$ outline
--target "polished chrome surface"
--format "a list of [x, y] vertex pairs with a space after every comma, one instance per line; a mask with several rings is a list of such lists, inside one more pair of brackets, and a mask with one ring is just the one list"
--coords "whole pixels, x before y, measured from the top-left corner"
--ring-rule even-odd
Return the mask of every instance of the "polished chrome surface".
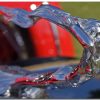
[[[77, 76], [79, 75], [78, 81], [77, 81], [73, 83], [76, 83], [71, 86], [76, 85], [79, 83], [81, 83], [89, 79], [95, 75], [95, 73], [98, 73], [97, 69], [99, 69], [100, 65], [100, 21], [95, 19], [84, 19], [77, 17], [72, 16], [68, 13], [67, 13], [60, 9], [50, 5], [42, 5], [35, 10], [31, 12], [28, 12], [24, 10], [20, 9], [5, 9], [5, 7], [0, 7], [0, 10], [6, 13], [9, 17], [5, 15], [5, 17], [4, 15], [5, 20], [14, 22], [16, 24], [24, 28], [26, 28], [30, 27], [30, 26], [41, 18], [45, 18], [45, 19], [49, 20], [54, 23], [61, 26], [61, 27], [65, 28], [71, 32], [77, 39], [83, 47], [84, 49], [82, 57], [79, 64], [75, 66], [81, 68], [86, 69], [87, 66], [91, 67], [90, 68], [88, 72], [86, 70], [84, 74], [78, 74]], [[64, 80], [64, 77], [57, 77], [57, 79]], [[67, 75], [71, 71], [66, 72]], [[65, 75], [65, 72], [63, 71], [64, 72], [63, 75]], [[72, 82], [74, 80], [73, 78]], [[10, 16], [10, 20], [9, 18]], [[33, 23], [32, 21], [33, 19]], [[71, 81], [70, 83], [72, 83]]]
[[[91, 72], [95, 70], [97, 68], [95, 67], [100, 67], [100, 50], [99, 52], [100, 46], [100, 21], [99, 21], [95, 19], [84, 19], [77, 17], [71, 16], [71, 14], [67, 13], [60, 9], [56, 7], [49, 5], [42, 5], [35, 10], [31, 12], [28, 12], [22, 9], [13, 9], [0, 6], [0, 10], [4, 12], [5, 13], [4, 18], [7, 19], [9, 20], [7, 21], [11, 21], [20, 26], [25, 28], [28, 27], [29, 27], [34, 23], [41, 18], [45, 18], [50, 21], [63, 27], [70, 31], [77, 39], [80, 42], [84, 49], [82, 58], [79, 65], [77, 65], [83, 68], [85, 68], [86, 66], [90, 66], [92, 71]], [[33, 23], [32, 21], [33, 19]]]
[[30, 13], [22, 9], [18, 8], [14, 8], [14, 9], [6, 7], [0, 6], [0, 11], [4, 12], [4, 19], [8, 22], [10, 22], [11, 21], [19, 26], [24, 27], [22, 28], [27, 28], [33, 24], [33, 22], [31, 18], [29, 18], [28, 13]]
[[65, 77], [70, 74], [73, 70], [73, 68], [69, 66], [70, 67], [64, 67], [66, 66], [59, 68], [57, 71], [52, 74], [57, 80], [65, 80]]
[[89, 36], [84, 32], [86, 31], [83, 31], [82, 27], [81, 29], [79, 23], [76, 21], [75, 20], [73, 16], [72, 16], [68, 13], [67, 13], [60, 9], [53, 6], [48, 5], [44, 5], [42, 6], [41, 6], [35, 10], [36, 11], [31, 12], [29, 16], [32, 16], [37, 17], [35, 16], [39, 17], [46, 18], [46, 19], [51, 21], [59, 25], [60, 25], [68, 30], [70, 30], [72, 33], [78, 40], [82, 45], [83, 46], [87, 47], [92, 46], [93, 46], [93, 42]]

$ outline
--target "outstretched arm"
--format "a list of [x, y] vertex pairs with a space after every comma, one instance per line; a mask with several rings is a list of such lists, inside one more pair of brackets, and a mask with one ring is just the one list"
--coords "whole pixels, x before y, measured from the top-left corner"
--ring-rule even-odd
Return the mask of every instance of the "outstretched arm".
[[6, 14], [5, 15], [4, 17], [9, 21], [11, 21], [20, 26], [24, 28], [28, 28], [29, 27], [41, 18], [44, 18], [51, 21], [51, 22], [55, 22], [54, 23], [63, 27], [69, 30], [74, 35], [84, 48], [86, 48], [92, 46], [93, 46], [93, 42], [89, 36], [85, 33], [75, 19], [76, 18], [72, 16], [68, 13], [67, 13], [60, 9], [56, 7], [49, 5], [42, 5], [35, 10], [31, 12], [28, 12], [22, 9], [14, 9], [3, 7], [0, 6], [0, 11], [2, 11]]
[[90, 37], [86, 34], [80, 26], [78, 22], [76, 21], [78, 21], [77, 18], [76, 18], [72, 16], [68, 13], [67, 13], [60, 9], [56, 7], [49, 5], [43, 5], [39, 7], [34, 11], [33, 11], [28, 15], [31, 16], [34, 18], [37, 17], [44, 18], [51, 21], [51, 22], [55, 22], [54, 23], [63, 27], [69, 30], [74, 35], [84, 48], [86, 48], [92, 46], [93, 46], [93, 42]]

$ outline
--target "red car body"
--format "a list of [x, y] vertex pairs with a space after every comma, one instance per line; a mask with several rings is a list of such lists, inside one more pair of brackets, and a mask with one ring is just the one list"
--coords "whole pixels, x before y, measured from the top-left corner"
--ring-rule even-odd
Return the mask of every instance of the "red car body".
[[[57, 29], [57, 33], [54, 32], [51, 22], [48, 21], [44, 19], [42, 19], [39, 21], [34, 25], [28, 29], [30, 39], [32, 42], [33, 49], [35, 50], [35, 53], [33, 53], [35, 57], [39, 58], [56, 57], [60, 56], [61, 57], [75, 57], [75, 51], [72, 37], [70, 33], [62, 28], [56, 25], [55, 26], [56, 31]], [[28, 11], [32, 11], [31, 10], [30, 6], [33, 4], [37, 7], [43, 3], [41, 2], [0, 2], [0, 6], [3, 6], [13, 8], [20, 8], [24, 9]], [[50, 2], [50, 4], [61, 8], [60, 4], [57, 2]], [[0, 14], [4, 15], [6, 14], [0, 11]]]

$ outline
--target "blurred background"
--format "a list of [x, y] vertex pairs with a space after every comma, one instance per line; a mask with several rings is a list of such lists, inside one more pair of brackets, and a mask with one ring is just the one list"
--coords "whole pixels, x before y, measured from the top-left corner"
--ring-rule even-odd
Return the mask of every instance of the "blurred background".
[[[44, 19], [39, 20], [36, 24], [31, 27], [27, 29], [22, 28], [18, 26], [11, 22], [7, 23], [4, 19], [5, 14], [1, 11], [0, 12], [0, 64], [18, 64], [22, 66], [26, 65], [39, 63], [43, 62], [59, 60], [63, 60], [67, 61], [69, 59], [80, 59], [83, 49], [82, 47], [74, 37], [66, 30]], [[60, 8], [67, 12], [71, 13], [72, 16], [78, 16], [84, 18], [92, 18], [99, 19], [99, 15], [100, 3], [98, 2], [47, 2], [50, 4]], [[12, 8], [20, 8], [24, 9], [28, 11], [31, 11], [35, 9], [43, 3], [48, 3], [46, 2], [0, 2], [0, 6], [4, 6]]]

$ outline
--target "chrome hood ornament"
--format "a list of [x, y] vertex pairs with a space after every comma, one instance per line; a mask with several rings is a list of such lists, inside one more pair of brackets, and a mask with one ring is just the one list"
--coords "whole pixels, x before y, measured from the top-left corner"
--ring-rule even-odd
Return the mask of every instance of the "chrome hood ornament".
[[94, 70], [99, 67], [100, 67], [100, 54], [99, 50], [100, 46], [100, 21], [95, 19], [84, 19], [77, 17], [72, 16], [68, 13], [67, 13], [60, 9], [50, 5], [43, 5], [39, 7], [34, 11], [33, 11], [28, 15], [31, 16], [34, 18], [37, 17], [41, 18], [45, 18], [50, 21], [56, 23], [54, 24], [60, 25], [60, 26], [65, 28], [71, 32], [73, 36], [77, 37], [76, 38], [80, 43], [83, 47], [84, 49], [82, 58], [79, 65], [77, 66], [80, 66], [82, 68], [86, 68], [88, 66], [92, 68], [90, 68], [91, 72], [91, 73], [95, 73], [95, 71]]
[[[75, 38], [76, 36], [76, 38], [83, 47], [84, 49], [82, 57], [79, 64], [76, 66], [79, 67], [79, 71], [82, 67], [82, 69], [85, 69], [85, 73], [88, 75], [93, 76], [97, 71], [96, 69], [100, 67], [100, 34], [100, 21], [95, 19], [83, 19], [78, 17], [72, 16], [70, 15], [72, 14], [67, 13], [60, 9], [56, 7], [49, 5], [42, 5], [35, 10], [31, 12], [28, 12], [24, 10], [20, 9], [13, 9], [9, 8], [7, 11], [7, 8], [3, 7], [0, 7], [0, 11], [4, 12], [5, 14], [4, 18], [8, 21], [11, 21], [16, 24], [20, 26], [20, 27], [27, 28], [29, 27], [41, 18], [44, 18], [70, 31]], [[10, 16], [10, 20], [9, 18]]]

